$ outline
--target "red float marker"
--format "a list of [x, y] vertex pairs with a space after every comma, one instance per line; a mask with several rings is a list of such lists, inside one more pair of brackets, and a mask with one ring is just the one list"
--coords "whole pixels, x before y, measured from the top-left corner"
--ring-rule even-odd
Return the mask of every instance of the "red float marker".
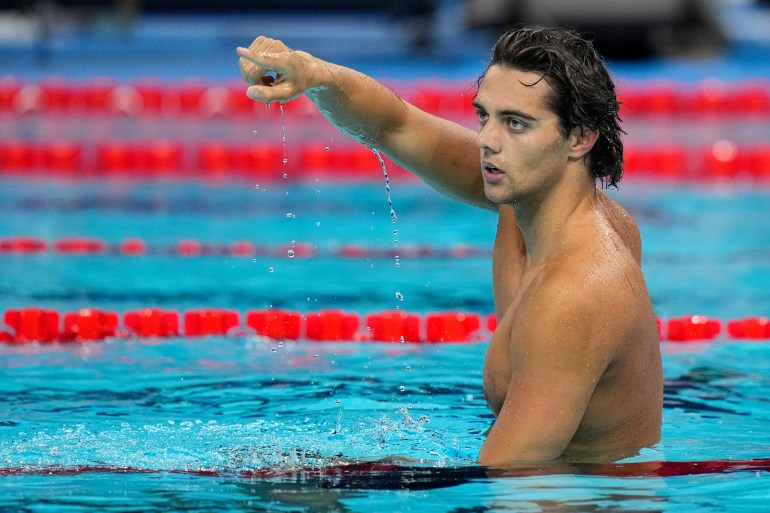
[[137, 170], [141, 168], [143, 164], [142, 151], [136, 144], [123, 141], [107, 141], [97, 145], [96, 152], [96, 172], [99, 174], [105, 174], [109, 175], [120, 174]]
[[86, 254], [105, 253], [107, 246], [103, 240], [81, 237], [73, 237], [71, 238], [63, 238], [56, 241], [54, 245], [55, 250], [60, 253], [75, 254]]
[[127, 238], [122, 241], [118, 246], [118, 250], [121, 254], [126, 255], [143, 255], [147, 253], [147, 247], [145, 243], [142, 239], [134, 238]]
[[240, 315], [237, 311], [222, 309], [205, 309], [185, 312], [184, 320], [184, 336], [226, 335], [231, 330], [240, 324]]
[[296, 340], [300, 338], [301, 322], [301, 314], [297, 312], [280, 310], [281, 309], [270, 309], [268, 310], [251, 311], [247, 313], [246, 321], [246, 325], [254, 330], [256, 334], [276, 340]]
[[158, 308], [144, 308], [136, 311], [129, 311], [124, 313], [124, 326], [134, 334], [139, 337], [174, 337], [179, 335], [179, 316], [178, 312], [170, 310], [165, 310]]
[[763, 145], [754, 148], [749, 157], [749, 167], [751, 175], [755, 178], [761, 179], [764, 178], [770, 178], [770, 145]]
[[78, 342], [102, 340], [108, 337], [115, 336], [118, 325], [118, 315], [114, 312], [105, 312], [98, 309], [85, 308], [78, 311], [65, 314], [64, 319], [64, 329], [61, 337], [63, 341], [73, 341]]
[[58, 141], [46, 145], [41, 149], [42, 153], [42, 166], [46, 171], [50, 170], [70, 174], [75, 173], [82, 170], [84, 166], [84, 148], [82, 143], [63, 141]]
[[254, 256], [258, 254], [258, 250], [255, 244], [249, 241], [235, 241], [226, 248], [226, 253], [236, 256], [245, 257]]
[[770, 320], [766, 317], [748, 317], [743, 319], [732, 320], [728, 322], [728, 333], [731, 338], [740, 339], [770, 339]]
[[5, 253], [18, 253], [22, 254], [46, 252], [48, 248], [48, 244], [43, 240], [31, 237], [23, 237], [0, 238], [0, 252]]
[[235, 152], [233, 148], [225, 143], [215, 142], [206, 142], [199, 145], [197, 149], [197, 161], [198, 169], [208, 176], [212, 176], [225, 175], [234, 170], [235, 166]]
[[732, 141], [724, 140], [718, 140], [703, 150], [703, 169], [706, 175], [710, 177], [721, 178], [733, 178], [750, 169], [750, 155], [745, 148], [741, 148]]
[[40, 152], [39, 148], [33, 144], [25, 141], [7, 141], [0, 144], [0, 171], [11, 172], [27, 171], [39, 167], [41, 163]]
[[167, 175], [173, 173], [180, 173], [184, 167], [184, 147], [181, 142], [164, 140], [158, 140], [150, 143], [143, 151], [144, 169], [141, 170], [151, 175]]
[[60, 335], [59, 326], [59, 312], [52, 310], [47, 310], [36, 308], [26, 308], [28, 309], [12, 310], [5, 311], [5, 324], [14, 329], [14, 334], [13, 341], [18, 343], [37, 342], [54, 342], [58, 340]]
[[700, 315], [694, 315], [685, 317], [669, 319], [667, 325], [667, 339], [671, 341], [682, 342], [704, 340], [709, 340], [715, 338], [721, 331], [721, 321]]
[[487, 330], [489, 333], [493, 333], [496, 331], [497, 327], [497, 318], [495, 314], [488, 314], [486, 318], [486, 326]]
[[360, 320], [357, 315], [344, 312], [340, 310], [322, 310], [322, 311], [309, 314], [306, 317], [306, 339], [314, 341], [353, 341], [358, 338], [357, 333], [360, 324]]
[[13, 112], [15, 109], [16, 98], [22, 87], [22, 82], [12, 77], [2, 77], [0, 80], [0, 112]]
[[400, 311], [389, 311], [378, 314], [372, 314], [366, 317], [365, 324], [373, 341], [390, 342], [422, 342], [420, 318], [416, 315], [410, 314]]
[[230, 164], [234, 170], [246, 176], [267, 179], [271, 178], [276, 179], [282, 162], [283, 149], [280, 144], [261, 143], [237, 146], [231, 149], [230, 157], [232, 160]]
[[174, 251], [175, 253], [182, 256], [200, 256], [203, 252], [203, 245], [199, 241], [192, 239], [187, 239], [179, 241], [175, 246]]
[[472, 340], [474, 334], [480, 330], [481, 320], [479, 314], [469, 314], [458, 312], [447, 312], [443, 313], [430, 314], [426, 316], [427, 330], [427, 335], [426, 340], [431, 343], [442, 342], [467, 342]]

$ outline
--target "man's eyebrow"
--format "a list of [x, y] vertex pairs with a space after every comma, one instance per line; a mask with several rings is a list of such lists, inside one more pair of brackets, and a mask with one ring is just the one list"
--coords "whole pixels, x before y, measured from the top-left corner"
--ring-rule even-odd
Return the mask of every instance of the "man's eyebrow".
[[[496, 112], [496, 115], [503, 117], [517, 117], [526, 120], [532, 121], [536, 121], [536, 118], [528, 114], [518, 110], [514, 109], [507, 109]], [[487, 112], [486, 109], [479, 103], [473, 100], [472, 105], [475, 109]]]

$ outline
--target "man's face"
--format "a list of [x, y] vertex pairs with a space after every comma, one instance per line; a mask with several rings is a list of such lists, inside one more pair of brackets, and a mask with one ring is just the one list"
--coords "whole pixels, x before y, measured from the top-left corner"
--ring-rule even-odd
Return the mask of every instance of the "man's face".
[[495, 65], [488, 69], [480, 85], [474, 105], [479, 116], [480, 126], [476, 141], [481, 153], [481, 165], [487, 198], [499, 204], [509, 204], [524, 198], [544, 193], [563, 173], [568, 161], [570, 138], [564, 138], [559, 130], [560, 121], [557, 115], [546, 107], [546, 100], [552, 91], [550, 85], [537, 74]]

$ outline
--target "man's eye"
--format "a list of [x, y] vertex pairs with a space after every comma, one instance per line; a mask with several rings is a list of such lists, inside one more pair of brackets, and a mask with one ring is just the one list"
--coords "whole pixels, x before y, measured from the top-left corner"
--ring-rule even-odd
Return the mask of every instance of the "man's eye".
[[517, 130], [522, 129], [526, 127], [526, 125], [520, 121], [520, 120], [512, 118], [508, 120], [508, 126], [513, 129]]
[[479, 120], [480, 121], [484, 121], [488, 118], [488, 114], [482, 111], [477, 111], [476, 113]]

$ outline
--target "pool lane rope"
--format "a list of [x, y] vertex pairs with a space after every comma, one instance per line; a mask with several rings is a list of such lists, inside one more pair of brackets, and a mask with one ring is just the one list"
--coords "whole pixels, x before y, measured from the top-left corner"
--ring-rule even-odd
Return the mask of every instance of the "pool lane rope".
[[[399, 310], [362, 314], [336, 309], [328, 309], [304, 313], [280, 309], [249, 310], [243, 315], [235, 309], [209, 308], [188, 310], [182, 313], [172, 309], [148, 308], [126, 311], [121, 316], [117, 312], [90, 308], [61, 313], [57, 310], [38, 308], [6, 309], [3, 319], [8, 329], [0, 329], [0, 342], [11, 344], [85, 342], [118, 338], [127, 339], [218, 336], [244, 337], [255, 336], [273, 340], [303, 340], [319, 342], [454, 343], [479, 342], [489, 340], [497, 326], [495, 315], [453, 311], [436, 312], [421, 315]], [[757, 316], [725, 321], [701, 315], [657, 319], [660, 341], [692, 342], [722, 339], [751, 341], [770, 340], [770, 322], [768, 317]], [[720, 337], [726, 329], [727, 337]]]
[[377, 247], [350, 243], [320, 247], [314, 244], [297, 242], [290, 244], [257, 244], [247, 240], [240, 240], [228, 243], [208, 243], [192, 238], [184, 239], [168, 244], [152, 244], [140, 238], [127, 238], [117, 243], [110, 243], [100, 238], [86, 237], [66, 237], [50, 241], [36, 237], [24, 236], [0, 237], [0, 254], [21, 255], [31, 255], [41, 253], [54, 253], [62, 255], [95, 255], [104, 254], [130, 256], [153, 255], [168, 255], [184, 257], [209, 256], [219, 255], [245, 257], [291, 257], [296, 258], [335, 257], [355, 259], [378, 258], [392, 258], [396, 256], [403, 258], [457, 258], [490, 257], [492, 249], [463, 244], [456, 244], [446, 247], [425, 244], [419, 245], [401, 245], [397, 247]]

